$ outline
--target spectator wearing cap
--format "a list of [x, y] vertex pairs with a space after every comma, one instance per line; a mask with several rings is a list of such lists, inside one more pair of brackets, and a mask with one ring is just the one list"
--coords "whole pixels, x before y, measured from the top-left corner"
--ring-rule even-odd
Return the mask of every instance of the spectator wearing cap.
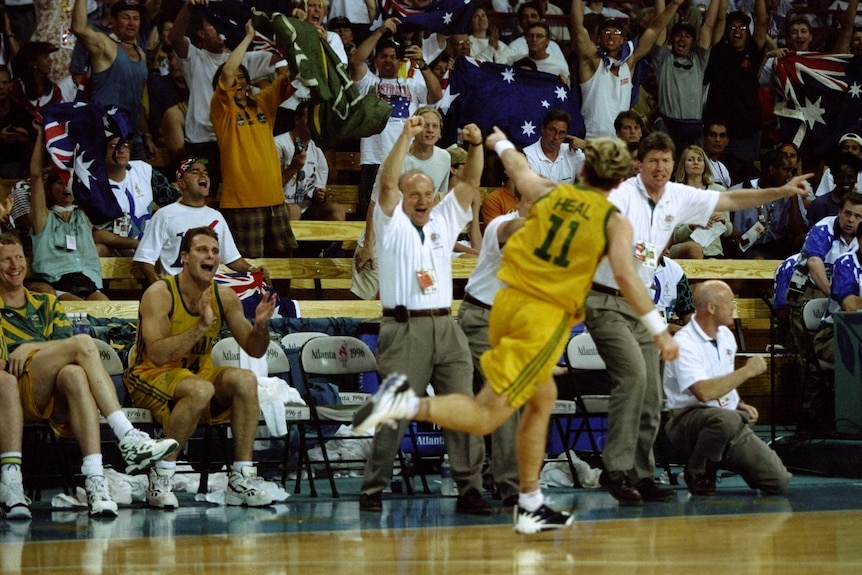
[[182, 269], [180, 248], [185, 231], [191, 228], [209, 226], [218, 233], [220, 262], [234, 271], [250, 273], [257, 271], [267, 272], [264, 268], [256, 268], [241, 256], [223, 214], [207, 205], [211, 182], [207, 170], [207, 160], [203, 158], [187, 158], [180, 162], [176, 172], [176, 184], [182, 194], [179, 200], [157, 210], [148, 223], [133, 257], [133, 265], [151, 285], [165, 275], [177, 275]]
[[762, 116], [758, 93], [758, 77], [760, 66], [764, 59], [767, 36], [768, 17], [764, 0], [756, 0], [753, 36], [748, 30], [752, 19], [743, 12], [732, 12], [727, 15], [723, 39], [713, 47], [706, 73], [705, 82], [710, 86], [703, 114], [705, 119], [719, 121], [727, 127], [730, 140], [723, 158], [731, 172], [733, 181], [747, 180], [760, 153]]
[[337, 17], [328, 19], [328, 30], [338, 35], [344, 48], [345, 54], [349, 57], [356, 48], [356, 44], [354, 38], [354, 32], [350, 22], [347, 18], [341, 17]]
[[[678, 152], [701, 140], [703, 129], [702, 115], [703, 101], [702, 85], [712, 46], [720, 40], [720, 33], [724, 28], [727, 0], [711, 0], [708, 4], [703, 23], [699, 30], [691, 22], [679, 21], [670, 29], [670, 45], [666, 43], [666, 29], [659, 30], [657, 41], [650, 54], [658, 86], [658, 105], [661, 118], [659, 129], [670, 135]], [[656, 10], [664, 10], [664, 0], [657, 0]]]
[[620, 112], [630, 109], [632, 101], [633, 73], [638, 62], [648, 54], [657, 41], [659, 32], [665, 28], [683, 0], [674, 0], [670, 5], [657, 15], [636, 42], [626, 42], [624, 38], [625, 28], [621, 20], [607, 19], [599, 26], [599, 44], [593, 43], [585, 26], [583, 0], [572, 0], [571, 12], [574, 40], [578, 55], [578, 79], [582, 93], [582, 113], [586, 126], [586, 139], [602, 136], [614, 136], [614, 120]]
[[108, 138], [105, 153], [105, 167], [112, 192], [123, 213], [121, 217], [109, 222], [93, 227], [93, 237], [101, 257], [119, 256], [132, 256], [154, 211], [175, 201], [180, 194], [162, 173], [143, 160], [130, 160], [130, 144], [120, 134], [111, 134]]
[[[855, 133], [846, 133], [839, 138], [838, 147], [838, 151], [842, 153], [851, 153], [862, 159], [862, 136]], [[835, 181], [831, 170], [828, 166], [824, 171], [818, 186], [814, 195], [818, 197], [831, 194], [835, 187]], [[856, 184], [856, 189], [862, 192], [862, 166], [860, 166], [860, 170], [857, 175]]]
[[51, 64], [50, 55], [59, 49], [49, 42], [34, 41], [23, 46], [13, 60], [12, 69], [14, 79], [13, 88], [13, 97], [19, 106], [23, 107], [32, 115], [37, 115], [42, 108], [50, 104], [73, 101], [76, 94], [76, 88], [70, 78], [58, 85], [52, 82], [50, 76]]
[[137, 129], [128, 137], [132, 148], [132, 158], [156, 157], [156, 149], [153, 137], [148, 128], [146, 116], [143, 109], [143, 96], [148, 74], [145, 51], [137, 42], [144, 6], [132, 0], [118, 0], [110, 8], [112, 31], [111, 35], [96, 30], [89, 25], [87, 17], [87, 0], [75, 0], [72, 18], [72, 31], [90, 54], [92, 73], [90, 84], [90, 99], [106, 107], [115, 106], [127, 110]]
[[530, 167], [538, 174], [556, 183], [573, 183], [579, 179], [581, 169], [585, 160], [585, 156], [581, 150], [585, 141], [567, 134], [571, 123], [571, 116], [563, 110], [551, 109], [544, 116], [539, 140], [523, 149]]

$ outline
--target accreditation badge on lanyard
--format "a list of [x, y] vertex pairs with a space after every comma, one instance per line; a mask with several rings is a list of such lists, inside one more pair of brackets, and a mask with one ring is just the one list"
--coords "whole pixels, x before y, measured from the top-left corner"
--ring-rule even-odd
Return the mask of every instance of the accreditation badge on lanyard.
[[416, 275], [421, 292], [425, 295], [437, 293], [438, 289], [437, 279], [435, 270], [422, 268], [422, 269], [417, 270]]
[[654, 243], [641, 241], [636, 243], [634, 257], [642, 262], [643, 266], [653, 269], [657, 269], [659, 254]]

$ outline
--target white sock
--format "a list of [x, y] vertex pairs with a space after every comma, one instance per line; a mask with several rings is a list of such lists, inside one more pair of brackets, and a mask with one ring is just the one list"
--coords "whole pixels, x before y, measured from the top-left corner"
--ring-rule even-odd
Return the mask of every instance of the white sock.
[[530, 493], [525, 493], [523, 492], [519, 493], [519, 506], [528, 511], [535, 511], [543, 505], [544, 499], [541, 489], [538, 489]]
[[155, 463], [155, 467], [159, 469], [170, 470], [175, 472], [177, 465], [176, 461], [170, 461], [160, 460]]
[[100, 453], [85, 456], [83, 459], [83, 463], [81, 469], [82, 474], [86, 477], [97, 476], [104, 476], [104, 471], [102, 457]]
[[241, 473], [244, 467], [253, 467], [254, 463], [251, 461], [236, 461], [232, 463], [232, 471], [234, 472]]
[[130, 430], [135, 429], [122, 410], [117, 410], [106, 417], [106, 421], [111, 428], [118, 440], [121, 440]]

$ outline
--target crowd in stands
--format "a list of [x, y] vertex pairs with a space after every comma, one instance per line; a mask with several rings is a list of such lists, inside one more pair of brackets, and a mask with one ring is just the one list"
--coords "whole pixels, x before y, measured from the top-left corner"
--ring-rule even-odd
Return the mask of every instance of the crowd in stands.
[[[445, 34], [403, 26], [398, 18], [381, 16], [376, 0], [305, 0], [282, 3], [285, 14], [308, 23], [332, 50], [362, 95], [373, 93], [392, 109], [383, 130], [338, 147], [359, 152], [358, 215], [367, 228], [354, 254], [354, 293], [367, 300], [378, 297], [375, 209], [380, 200], [380, 170], [394, 146], [404, 143], [398, 174], [420, 171], [429, 177], [436, 204], [475, 181], [466, 157], [481, 138], [471, 130], [471, 141], [444, 141], [446, 84], [461, 56], [557, 77], [578, 97], [585, 133], [576, 134], [573, 116], [550, 105], [524, 155], [532, 171], [557, 183], [579, 183], [587, 140], [608, 135], [623, 139], [631, 156], [630, 182], [639, 182], [645, 152], [674, 152], [649, 169], [662, 171], [664, 180], [709, 191], [782, 189], [795, 175], [812, 172], [808, 197], [780, 197], [756, 206], [719, 200], [742, 209], [714, 211], [703, 223], [682, 223], [666, 231], [667, 244], [651, 247], [673, 258], [789, 258], [808, 284], [800, 304], [815, 297], [833, 297], [833, 309], [860, 309], [859, 222], [862, 218], [862, 134], [839, 131], [827, 150], [815, 153], [798, 141], [782, 143], [775, 110], [785, 97], [776, 81], [781, 59], [804, 53], [834, 52], [862, 57], [862, 21], [857, 14], [858, 1], [792, 4], [789, 0], [657, 0], [653, 5], [556, 0], [478, 0], [468, 28]], [[207, 0], [70, 0], [68, 11], [57, 2], [20, 2], [5, 8], [0, 33], [0, 178], [18, 180], [2, 228], [19, 236], [21, 250], [32, 260], [28, 290], [52, 300], [105, 299], [98, 256], [131, 256], [149, 285], [182, 272], [189, 262], [182, 236], [189, 227], [208, 226], [218, 233], [197, 242], [211, 252], [192, 259], [225, 264], [237, 272], [264, 272], [245, 258], [291, 257], [297, 247], [290, 221], [347, 219], [346, 207], [327, 199], [326, 187], [333, 183], [335, 149], [324, 149], [311, 138], [316, 118], [302, 79], [292, 76], [282, 54], [257, 49], [252, 21], [242, 23], [233, 46], [217, 28]], [[111, 221], [92, 222], [48, 160], [43, 114], [50, 106], [77, 100], [123, 111], [131, 128], [105, 134], [104, 162], [111, 191], [123, 214]], [[453, 251], [464, 257], [478, 257], [483, 249], [482, 230], [496, 217], [519, 211], [515, 180], [487, 150], [481, 182], [492, 191], [483, 199], [458, 195], [461, 211], [473, 213]], [[462, 475], [463, 508], [470, 512], [488, 512], [478, 493], [477, 464], [465, 455], [452, 464]], [[177, 506], [163, 478], [172, 465], [162, 463], [150, 480], [161, 489], [157, 506]], [[242, 489], [255, 474], [245, 449], [236, 482]], [[621, 497], [640, 497], [616, 474], [605, 481]], [[403, 143], [404, 124], [414, 115], [423, 118], [414, 138]], [[93, 487], [95, 511], [111, 510], [102, 489]], [[233, 327], [251, 342], [254, 338], [230, 307]], [[390, 214], [398, 200], [386, 188], [383, 200]], [[175, 444], [159, 449], [152, 459], [171, 458]], [[376, 484], [369, 500], [363, 504], [378, 509], [380, 499]], [[151, 305], [162, 314], [173, 291]], [[831, 285], [833, 267], [841, 272], [840, 290]], [[154, 328], [147, 341], [173, 337]], [[20, 244], [0, 241], [1, 248], [17, 252]], [[389, 469], [374, 468], [380, 486]], [[430, 4], [425, 0], [404, 1], [417, 9]], [[257, 504], [266, 498], [256, 495], [239, 499]], [[195, 296], [210, 292], [202, 279]], [[176, 440], [184, 444], [189, 420]]]

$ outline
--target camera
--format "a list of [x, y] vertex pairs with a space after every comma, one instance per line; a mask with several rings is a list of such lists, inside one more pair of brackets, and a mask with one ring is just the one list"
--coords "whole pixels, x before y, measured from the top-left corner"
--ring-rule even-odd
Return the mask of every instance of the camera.
[[392, 39], [391, 42], [392, 46], [395, 48], [396, 56], [397, 60], [404, 60], [406, 56], [406, 46], [403, 44]]

